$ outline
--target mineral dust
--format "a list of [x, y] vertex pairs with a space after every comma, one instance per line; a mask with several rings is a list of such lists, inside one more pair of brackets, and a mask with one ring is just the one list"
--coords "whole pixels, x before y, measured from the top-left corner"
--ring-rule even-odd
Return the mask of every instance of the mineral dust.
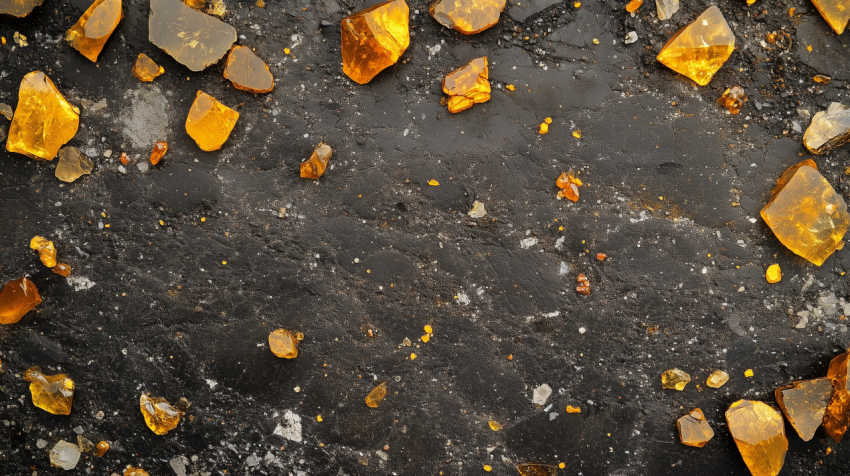
[[17, 322], [28, 312], [42, 302], [35, 284], [26, 277], [23, 277], [7, 283], [0, 292], [0, 324], [13, 324]]
[[661, 378], [662, 388], [680, 391], [684, 390], [686, 385], [691, 381], [690, 375], [679, 369], [675, 368], [673, 369], [667, 370], [662, 373]]
[[220, 149], [229, 136], [239, 117], [239, 113], [225, 106], [213, 97], [199, 90], [187, 117], [185, 125], [186, 131], [195, 141], [200, 148], [205, 151], [214, 151]]
[[632, 13], [638, 10], [639, 7], [643, 5], [643, 0], [631, 0], [626, 6], [625, 8], [628, 13]]
[[842, 34], [850, 18], [850, 9], [847, 4], [846, 0], [812, 0], [812, 2], [823, 17], [838, 35]]
[[123, 17], [121, 0], [95, 0], [79, 19], [76, 24], [67, 31], [65, 39], [71, 46], [93, 62], [97, 61], [98, 56], [109, 38]]
[[497, 24], [501, 13], [506, 5], [506, 0], [436, 0], [430, 7], [430, 14], [435, 20], [447, 28], [453, 29], [464, 34], [469, 35], [478, 33]]
[[324, 143], [320, 143], [314, 150], [309, 159], [300, 164], [300, 175], [302, 178], [319, 179], [325, 171], [333, 151], [331, 147]]
[[404, 0], [393, 0], [377, 4], [344, 18], [341, 23], [341, 48], [343, 64], [343, 72], [354, 81], [360, 84], [367, 83], [383, 70], [396, 63], [409, 45], [409, 8]]
[[709, 442], [714, 435], [714, 432], [706, 420], [702, 411], [698, 407], [684, 416], [678, 419], [676, 423], [680, 438], [681, 443], [689, 446], [702, 447]]
[[832, 102], [826, 111], [821, 111], [815, 114], [810, 125], [805, 132], [803, 139], [803, 143], [808, 150], [814, 154], [821, 154], [844, 144], [850, 140], [850, 107], [836, 102]]
[[828, 378], [821, 378], [810, 380], [793, 382], [793, 384], [775, 390], [775, 398], [786, 418], [804, 441], [810, 441], [821, 424], [833, 390], [832, 384]]
[[163, 67], [160, 66], [143, 53], [138, 55], [137, 59], [132, 69], [132, 73], [142, 82], [150, 82], [165, 72]]
[[718, 104], [724, 107], [732, 114], [738, 114], [745, 101], [747, 101], [747, 97], [743, 89], [739, 86], [733, 86], [725, 91], [717, 101]]
[[296, 358], [298, 354], [298, 340], [293, 333], [285, 329], [277, 329], [269, 334], [269, 344], [271, 352], [276, 356], [281, 358], [292, 359]]
[[776, 476], [781, 470], [788, 447], [788, 443], [784, 430], [784, 422], [780, 413], [770, 406], [762, 402], [747, 400], [739, 400], [731, 405], [725, 414], [729, 430], [741, 454], [743, 459], [753, 476]]
[[735, 38], [729, 26], [717, 6], [711, 6], [694, 21], [677, 32], [665, 45], [657, 57], [658, 61], [673, 70], [693, 80], [700, 85], [707, 85], [713, 76], [723, 65], [734, 50]]
[[850, 425], [850, 377], [850, 350], [832, 359], [828, 370], [827, 377], [831, 382], [833, 389], [832, 394], [823, 419], [823, 425], [827, 433], [838, 443]]
[[487, 102], [490, 98], [491, 87], [488, 78], [488, 62], [486, 56], [472, 60], [464, 66], [446, 75], [442, 82], [442, 91], [449, 96], [448, 109], [450, 113], [457, 113], [470, 108], [474, 104]]
[[34, 8], [41, 5], [45, 0], [0, 0], [0, 14], [5, 14], [21, 18], [31, 13]]
[[145, 394], [141, 394], [140, 401], [140, 408], [145, 421], [148, 427], [157, 435], [164, 435], [176, 427], [179, 423], [181, 415], [179, 411], [170, 405], [165, 399], [156, 397], [149, 397]]
[[372, 408], [377, 408], [381, 402], [385, 397], [387, 393], [387, 387], [385, 381], [372, 390], [369, 394], [365, 399], [366, 405]]
[[581, 180], [575, 177], [573, 171], [563, 172], [556, 180], [556, 186], [561, 190], [557, 193], [559, 198], [565, 198], [577, 203], [579, 196], [579, 188], [584, 184]]
[[231, 81], [235, 88], [255, 93], [266, 93], [271, 91], [274, 87], [274, 79], [266, 63], [253, 53], [250, 48], [243, 46], [235, 46], [229, 53], [223, 75], [227, 79]]
[[40, 367], [33, 367], [24, 372], [23, 379], [30, 382], [30, 390], [32, 397], [33, 404], [37, 407], [53, 414], [64, 415], [70, 415], [73, 400], [75, 383], [64, 374], [59, 374], [50, 376], [42, 374]]
[[38, 252], [40, 260], [45, 267], [52, 268], [57, 265], [57, 252], [55, 248], [54, 243], [41, 236], [36, 236], [31, 239], [30, 248]]
[[151, 11], [149, 19], [149, 40], [192, 71], [201, 71], [208, 66], [217, 62], [225, 55], [237, 38], [236, 30], [230, 25], [190, 7], [179, 0], [151, 0], [150, 5]]
[[58, 154], [59, 160], [55, 171], [55, 175], [59, 180], [69, 183], [73, 182], [83, 175], [89, 174], [93, 171], [94, 164], [76, 147], [69, 146], [60, 149]]

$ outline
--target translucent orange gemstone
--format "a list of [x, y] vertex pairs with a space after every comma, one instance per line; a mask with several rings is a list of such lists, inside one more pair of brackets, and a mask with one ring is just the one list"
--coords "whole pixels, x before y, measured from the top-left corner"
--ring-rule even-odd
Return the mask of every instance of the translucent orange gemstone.
[[557, 194], [561, 198], [565, 198], [575, 202], [577, 202], [579, 198], [579, 191], [578, 187], [582, 186], [583, 182], [574, 175], [573, 171], [569, 171], [561, 174], [556, 180], [556, 186], [562, 190]]
[[831, 77], [823, 75], [818, 74], [813, 77], [814, 81], [820, 84], [827, 85], [831, 82]]
[[832, 359], [827, 375], [832, 385], [832, 394], [823, 419], [823, 425], [826, 431], [836, 442], [840, 441], [850, 425], [850, 350]]
[[506, 4], [506, 0], [436, 0], [430, 7], [430, 15], [441, 24], [446, 27], [468, 35], [475, 34], [493, 26], [498, 23], [500, 15]]
[[59, 263], [54, 267], [52, 269], [53, 272], [62, 276], [66, 277], [70, 276], [72, 270], [70, 266], [64, 263]]
[[690, 375], [679, 369], [675, 368], [664, 371], [661, 376], [662, 389], [671, 389], [679, 391], [683, 391], [688, 383], [691, 381]]
[[99, 54], [119, 22], [123, 17], [121, 0], [95, 0], [92, 4], [80, 18], [66, 33], [66, 41], [92, 62], [96, 62]]
[[41, 262], [47, 267], [52, 268], [57, 265], [57, 252], [53, 243], [45, 238], [40, 236], [36, 236], [31, 239], [30, 245], [31, 249], [38, 251]]
[[774, 476], [778, 475], [784, 463], [784, 459], [788, 448], [788, 443], [784, 430], [784, 422], [781, 415], [777, 410], [762, 402], [747, 400], [739, 400], [731, 405], [725, 414], [729, 431], [733, 437], [745, 463], [753, 476]]
[[142, 394], [140, 398], [140, 408], [147, 426], [157, 435], [164, 435], [178, 426], [180, 419], [181, 413], [169, 404], [164, 398], [152, 397]]
[[491, 430], [496, 431], [500, 431], [503, 427], [501, 424], [493, 420], [488, 420], [488, 424]]
[[0, 293], [0, 324], [12, 324], [17, 322], [28, 312], [42, 302], [37, 289], [33, 282], [26, 277], [24, 277], [11, 281], [5, 285]]
[[39, 367], [33, 367], [26, 371], [23, 375], [24, 380], [29, 381], [33, 404], [37, 407], [54, 414], [66, 415], [70, 414], [72, 405], [75, 385], [73, 381], [64, 374], [60, 374], [49, 376], [42, 374]]
[[369, 394], [365, 399], [367, 406], [373, 408], [377, 408], [381, 402], [385, 398], [387, 391], [387, 387], [385, 381], [372, 390]]
[[185, 126], [188, 134], [192, 137], [201, 149], [205, 151], [214, 151], [220, 149], [229, 136], [239, 117], [239, 113], [225, 106], [213, 97], [199, 90], [187, 117]]
[[632, 13], [636, 11], [643, 4], [643, 0], [631, 0], [626, 6], [626, 11], [630, 13]]
[[161, 160], [167, 151], [168, 147], [167, 142], [163, 141], [157, 141], [154, 146], [151, 153], [150, 160], [153, 165], [157, 165]]
[[322, 176], [332, 155], [332, 148], [324, 143], [320, 143], [315, 149], [310, 158], [300, 164], [300, 175], [302, 178], [317, 179]]
[[55, 175], [59, 180], [70, 183], [74, 181], [83, 175], [91, 173], [94, 167], [92, 161], [82, 154], [80, 150], [75, 147], [67, 146], [59, 150], [59, 160], [55, 171]]
[[812, 2], [823, 17], [838, 35], [842, 34], [850, 18], [850, 8], [846, 0], [812, 0]]
[[469, 108], [474, 104], [487, 102], [490, 98], [491, 87], [488, 78], [488, 62], [486, 56], [472, 60], [464, 66], [450, 73], [444, 77], [442, 84], [442, 91], [449, 96], [448, 109], [450, 113], [457, 113]]
[[105, 453], [105, 452], [109, 450], [110, 446], [109, 445], [106, 441], [100, 441], [96, 446], [96, 453], [98, 457], [102, 457]]
[[255, 54], [247, 46], [234, 46], [231, 50], [228, 56], [224, 72], [224, 78], [229, 79], [237, 89], [243, 90], [255, 93], [266, 93], [271, 91], [274, 87], [274, 79], [266, 63]]
[[285, 329], [277, 329], [269, 334], [269, 343], [270, 349], [274, 355], [281, 358], [292, 359], [296, 358], [298, 354], [298, 340], [293, 333]]
[[711, 6], [691, 23], [680, 30], [668, 41], [657, 57], [658, 61], [673, 70], [688, 77], [701, 85], [707, 85], [713, 76], [722, 66], [734, 50], [735, 38], [729, 26], [717, 6]]
[[230, 48], [237, 38], [236, 30], [230, 25], [194, 9], [179, 0], [150, 0], [149, 40], [192, 71], [201, 71], [210, 65], [219, 61]]
[[142, 82], [150, 82], [160, 75], [164, 74], [164, 68], [160, 66], [145, 54], [139, 54], [135, 63], [132, 69], [132, 73]]
[[23, 154], [35, 159], [52, 160], [58, 152], [60, 147], [73, 138], [79, 128], [79, 110], [68, 102], [56, 88], [52, 81], [43, 72], [35, 71], [26, 75], [20, 84], [18, 104], [9, 131], [6, 146], [7, 151]]
[[409, 45], [409, 8], [404, 0], [391, 0], [374, 5], [344, 18], [341, 23], [341, 47], [343, 63], [343, 72], [354, 81], [361, 84], [367, 83], [384, 69], [396, 63]]
[[717, 101], [718, 104], [726, 108], [732, 114], [738, 114], [744, 102], [747, 102], [747, 97], [743, 89], [739, 86], [733, 86], [725, 91]]
[[44, 0], [0, 0], [0, 14], [5, 14], [17, 17], [24, 17], [30, 13], [31, 13], [34, 8], [42, 4]]

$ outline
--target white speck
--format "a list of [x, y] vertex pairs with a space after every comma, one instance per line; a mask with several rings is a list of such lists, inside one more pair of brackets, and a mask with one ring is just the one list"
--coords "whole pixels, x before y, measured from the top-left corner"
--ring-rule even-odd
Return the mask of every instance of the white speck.
[[87, 290], [91, 288], [96, 284], [88, 278], [83, 276], [73, 276], [66, 278], [66, 282], [77, 291], [82, 291]]
[[559, 238], [558, 238], [555, 243], [555, 248], [556, 250], [560, 250], [562, 248], [565, 241], [565, 237], [563, 236]]
[[570, 265], [562, 261], [560, 263], [559, 271], [559, 275], [564, 275], [569, 273], [570, 269]]
[[708, 270], [706, 267], [703, 267], [701, 271], [702, 274], [707, 274]]
[[533, 237], [532, 237], [521, 240], [520, 244], [523, 249], [528, 249], [532, 247], [538, 243], [538, 239]]
[[532, 401], [536, 404], [541, 406], [545, 404], [552, 392], [551, 387], [547, 384], [543, 384], [534, 389], [533, 397]]
[[474, 201], [472, 209], [468, 212], [468, 216], [475, 218], [480, 218], [485, 217], [487, 213], [484, 205], [481, 201]]
[[211, 390], [215, 388], [218, 384], [218, 382], [214, 380], [209, 379], [205, 379], [206, 383], [207, 383]]
[[147, 162], [138, 162], [136, 165], [139, 171], [143, 173], [145, 173], [149, 170], [149, 166]]
[[585, 327], [580, 327], [578, 330], [579, 333], [582, 334], [586, 333], [586, 331], [587, 331]]
[[460, 292], [462, 293], [458, 293], [457, 298], [459, 304], [464, 305], [468, 305], [470, 304], [470, 300], [466, 293]]

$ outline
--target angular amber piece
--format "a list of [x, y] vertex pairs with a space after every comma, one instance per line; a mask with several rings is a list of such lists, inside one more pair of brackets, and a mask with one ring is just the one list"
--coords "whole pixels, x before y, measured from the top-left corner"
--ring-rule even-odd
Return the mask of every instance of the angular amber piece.
[[837, 249], [850, 223], [847, 207], [842, 197], [835, 192], [830, 184], [818, 171], [815, 162], [809, 159], [787, 169], [779, 179], [770, 199], [761, 212], [762, 217], [780, 241], [793, 252], [819, 266]]
[[33, 282], [26, 277], [24, 277], [11, 281], [5, 285], [0, 293], [0, 324], [12, 324], [17, 322], [28, 312], [42, 302], [37, 289]]
[[140, 401], [140, 408], [147, 425], [156, 435], [164, 435], [176, 427], [179, 423], [181, 414], [180, 411], [171, 406], [165, 399], [156, 397], [149, 397], [145, 394], [141, 394]]
[[579, 192], [578, 187], [582, 186], [583, 182], [579, 179], [575, 177], [573, 171], [562, 173], [556, 180], [556, 186], [561, 190], [558, 194], [558, 198], [565, 198], [575, 202], [577, 202], [579, 198]]
[[803, 441], [810, 441], [821, 424], [833, 390], [832, 384], [828, 378], [820, 378], [806, 381], [797, 381], [790, 385], [775, 390], [775, 398], [785, 416], [795, 429]]
[[332, 155], [332, 148], [328, 145], [324, 143], [320, 143], [315, 149], [310, 158], [300, 164], [300, 176], [303, 178], [316, 179], [320, 178], [323, 174]]
[[828, 370], [827, 377], [831, 382], [833, 391], [823, 419], [823, 426], [828, 433], [838, 444], [850, 425], [850, 350], [832, 359]]
[[469, 35], [478, 33], [497, 24], [501, 13], [505, 6], [507, 0], [436, 0], [430, 7], [430, 14], [436, 21], [448, 28], [453, 29], [461, 33]]
[[77, 435], [77, 444], [80, 449], [83, 453], [95, 453], [95, 446], [93, 442], [81, 435]]
[[185, 125], [187, 133], [191, 136], [203, 151], [214, 151], [220, 149], [229, 136], [239, 117], [239, 113], [225, 106], [213, 97], [199, 90], [195, 100], [189, 112]]
[[123, 476], [151, 476], [146, 471], [140, 468], [136, 468], [134, 467], [128, 466], [123, 474]]
[[36, 236], [31, 239], [30, 246], [31, 249], [38, 251], [41, 262], [47, 267], [52, 268], [57, 265], [57, 252], [55, 248], [54, 243], [41, 236]]
[[534, 463], [522, 463], [517, 466], [517, 470], [521, 476], [556, 476], [557, 472], [557, 468], [553, 465]]
[[100, 441], [96, 446], [96, 453], [97, 457], [102, 457], [105, 453], [105, 452], [109, 450], [110, 446], [109, 445], [106, 441]]
[[814, 81], [820, 84], [827, 85], [831, 82], [831, 77], [823, 75], [818, 74], [813, 77]]
[[184, 3], [193, 8], [197, 10], [201, 10], [205, 7], [206, 1], [207, 0], [183, 0]]
[[812, 2], [823, 17], [838, 35], [842, 34], [850, 18], [850, 10], [845, 0], [812, 0]]
[[92, 173], [94, 165], [78, 148], [68, 146], [59, 150], [59, 160], [55, 171], [55, 175], [59, 180], [70, 183], [74, 181], [83, 175]]
[[806, 148], [813, 154], [820, 154], [840, 146], [850, 141], [850, 107], [844, 105], [840, 103], [833, 102], [826, 111], [821, 111], [815, 114], [810, 125], [807, 129], [803, 138], [803, 142]]
[[210, 65], [219, 61], [237, 39], [236, 30], [230, 25], [190, 7], [179, 0], [150, 0], [151, 13], [149, 19], [149, 37], [150, 41], [193, 71], [201, 71]]
[[638, 8], [643, 5], [643, 0], [631, 0], [626, 6], [626, 11], [630, 13], [636, 12]]
[[718, 104], [726, 108], [732, 114], [738, 114], [744, 102], [747, 102], [747, 97], [743, 89], [739, 86], [733, 86], [725, 91], [717, 101]]
[[341, 47], [343, 63], [343, 72], [354, 81], [361, 84], [367, 83], [384, 69], [396, 63], [409, 45], [409, 8], [404, 0], [391, 0], [377, 4], [344, 18], [341, 23]]
[[777, 264], [773, 264], [768, 267], [766, 271], [765, 276], [767, 282], [773, 284], [781, 281], [782, 274], [780, 266]]
[[146, 55], [142, 53], [138, 55], [137, 59], [132, 69], [132, 73], [142, 82], [150, 82], [160, 75], [164, 74], [164, 68], [159, 65]]
[[152, 165], [157, 165], [161, 160], [167, 151], [168, 146], [167, 142], [163, 141], [157, 141], [154, 146], [150, 158]]
[[49, 376], [42, 374], [40, 368], [36, 366], [31, 368], [24, 372], [23, 379], [30, 382], [30, 391], [32, 395], [32, 400], [34, 405], [50, 413], [62, 415], [69, 415], [71, 410], [75, 386], [73, 381], [64, 374], [60, 374]]
[[80, 18], [66, 33], [66, 41], [74, 48], [93, 62], [96, 62], [99, 54], [119, 22], [123, 17], [121, 0], [95, 0], [92, 4]]
[[472, 60], [464, 66], [446, 75], [442, 82], [442, 91], [449, 96], [448, 109], [450, 113], [457, 113], [469, 108], [474, 104], [487, 102], [490, 98], [491, 87], [488, 78], [488, 67], [487, 56]]
[[71, 105], [57, 89], [51, 80], [43, 72], [35, 71], [26, 75], [21, 83], [19, 91], [19, 101], [10, 128], [6, 145], [7, 151], [23, 154], [35, 159], [52, 160], [56, 155], [60, 147], [74, 137], [79, 125], [79, 109]]
[[706, 380], [706, 385], [712, 388], [719, 388], [729, 381], [729, 375], [727, 372], [720, 370], [715, 370]]
[[739, 400], [731, 405], [725, 414], [729, 430], [746, 464], [753, 476], [776, 476], [781, 470], [788, 447], [788, 443], [784, 430], [784, 422], [779, 411], [762, 402], [747, 400]]
[[717, 6], [711, 6], [694, 21], [677, 32], [667, 43], [657, 57], [658, 61], [673, 70], [688, 77], [703, 86], [709, 83], [714, 74], [720, 69], [734, 50], [735, 40], [733, 33]]
[[250, 48], [243, 46], [234, 46], [229, 53], [223, 75], [225, 79], [229, 79], [237, 89], [243, 90], [255, 93], [266, 93], [271, 91], [274, 87], [274, 78], [265, 62], [253, 53]]
[[566, 412], [571, 414], [580, 413], [581, 413], [581, 408], [578, 406], [567, 405], [566, 408]]
[[679, 369], [675, 368], [673, 369], [667, 370], [662, 373], [661, 378], [662, 388], [667, 389], [672, 389], [680, 391], [684, 390], [685, 386], [691, 381], [690, 375]]
[[277, 329], [269, 334], [269, 343], [270, 349], [274, 355], [281, 358], [292, 359], [296, 358], [298, 354], [298, 340], [293, 333], [285, 329]]
[[24, 17], [30, 13], [31, 13], [34, 8], [41, 5], [45, 0], [0, 0], [0, 14], [5, 14], [17, 17]]
[[678, 419], [676, 423], [679, 432], [680, 440], [685, 445], [697, 447], [703, 447], [713, 438], [714, 432], [706, 420], [701, 409], [696, 408], [684, 416]]
[[381, 402], [385, 397], [387, 393], [387, 387], [385, 381], [372, 390], [369, 394], [365, 399], [366, 405], [372, 408], [377, 408]]
[[66, 277], [70, 276], [72, 270], [70, 266], [64, 263], [59, 263], [54, 267], [52, 269], [53, 272], [62, 276]]

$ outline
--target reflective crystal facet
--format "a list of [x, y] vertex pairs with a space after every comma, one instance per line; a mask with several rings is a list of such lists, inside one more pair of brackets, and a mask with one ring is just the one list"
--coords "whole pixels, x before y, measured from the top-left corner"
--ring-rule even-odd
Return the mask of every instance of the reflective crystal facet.
[[157, 435], [164, 435], [176, 427], [179, 423], [181, 415], [179, 411], [170, 405], [165, 399], [156, 397], [149, 397], [145, 394], [141, 394], [140, 401], [140, 408], [147, 426]]
[[199, 90], [187, 118], [185, 126], [188, 134], [193, 138], [201, 149], [205, 151], [212, 151], [220, 149], [229, 136], [239, 117], [239, 113], [225, 106], [211, 96]]
[[30, 13], [31, 13], [34, 8], [42, 4], [45, 0], [0, 0], [0, 13], [17, 17], [24, 17]]
[[281, 358], [292, 359], [296, 358], [298, 354], [298, 341], [295, 335], [291, 332], [285, 329], [277, 329], [269, 334], [269, 343], [270, 349], [274, 355]]
[[821, 424], [833, 389], [832, 384], [828, 378], [820, 378], [806, 381], [797, 381], [790, 385], [775, 390], [775, 397], [786, 418], [792, 424], [802, 440], [807, 441], [812, 439], [817, 429]]
[[753, 476], [776, 476], [781, 470], [788, 447], [788, 443], [784, 430], [784, 422], [779, 411], [762, 402], [746, 400], [739, 400], [731, 405], [725, 414], [729, 430], [746, 464]]
[[733, 52], [735, 43], [735, 37], [719, 9], [715, 6], [711, 6], [693, 22], [680, 30], [669, 40], [657, 57], [658, 61], [673, 70], [688, 77], [703, 86], [709, 83], [714, 74], [719, 70]]
[[726, 108], [732, 114], [738, 114], [744, 102], [747, 102], [747, 97], [743, 89], [739, 86], [733, 86], [725, 91], [717, 101], [717, 103]]
[[55, 175], [59, 180], [70, 183], [74, 181], [83, 175], [91, 173], [94, 165], [78, 148], [69, 146], [59, 150], [59, 160], [55, 171]]
[[161, 160], [167, 151], [168, 147], [167, 142], [163, 141], [157, 141], [152, 149], [150, 160], [153, 165], [157, 165]]
[[557, 472], [557, 468], [553, 465], [533, 463], [522, 463], [517, 466], [517, 470], [521, 476], [556, 476]]
[[821, 111], [815, 114], [810, 125], [807, 129], [804, 135], [803, 140], [804, 145], [811, 153], [820, 154], [840, 146], [850, 141], [850, 107], [836, 102], [832, 102], [826, 111]]
[[706, 385], [712, 388], [719, 388], [729, 381], [729, 376], [727, 372], [720, 370], [715, 370], [706, 380]]
[[35, 159], [53, 160], [60, 147], [74, 137], [79, 125], [79, 110], [68, 102], [56, 88], [51, 80], [43, 72], [35, 71], [26, 75], [20, 84], [18, 104], [9, 131], [6, 146], [7, 151], [23, 154]]
[[812, 2], [823, 17], [838, 35], [842, 34], [850, 18], [850, 8], [845, 0], [812, 0]]
[[49, 451], [49, 457], [51, 466], [61, 468], [67, 471], [75, 468], [81, 456], [81, 452], [78, 446], [72, 443], [61, 440]]
[[149, 40], [193, 71], [200, 71], [220, 60], [237, 39], [236, 30], [231, 26], [213, 17], [200, 12], [188, 6], [179, 0], [150, 0], [151, 13], [149, 20]]
[[30, 246], [31, 249], [38, 251], [41, 262], [47, 267], [52, 268], [57, 265], [57, 252], [55, 248], [54, 243], [41, 236], [36, 236], [31, 239]]
[[691, 381], [690, 375], [679, 369], [674, 368], [663, 372], [661, 376], [662, 388], [667, 389], [672, 389], [680, 391], [684, 390], [685, 386]]
[[448, 109], [450, 113], [457, 113], [469, 108], [474, 104], [487, 102], [490, 98], [491, 87], [488, 78], [488, 66], [487, 57], [481, 57], [471, 61], [467, 64], [445, 76], [442, 83], [442, 91], [449, 96]]
[[310, 158], [300, 164], [300, 176], [303, 178], [316, 179], [320, 178], [323, 174], [332, 155], [332, 148], [328, 145], [324, 143], [320, 143], [315, 149]]
[[343, 63], [343, 72], [354, 81], [361, 84], [367, 83], [384, 69], [396, 63], [409, 45], [409, 8], [404, 0], [392, 0], [374, 5], [344, 18], [341, 23], [341, 47]]
[[377, 408], [381, 402], [385, 398], [387, 391], [387, 387], [385, 381], [372, 390], [369, 394], [365, 399], [367, 406], [373, 408]]
[[686, 415], [678, 419], [676, 423], [679, 432], [680, 440], [683, 444], [690, 446], [701, 447], [705, 446], [710, 440], [714, 436], [714, 432], [706, 420], [702, 411], [698, 407]]
[[121, 0], [95, 0], [92, 4], [80, 18], [66, 33], [66, 41], [92, 62], [96, 62], [99, 54], [119, 22], [123, 17]]
[[42, 302], [35, 284], [26, 277], [23, 277], [7, 283], [0, 292], [0, 324], [12, 324], [17, 322], [28, 312]]
[[243, 90], [256, 93], [266, 93], [271, 91], [274, 87], [274, 79], [267, 65], [246, 46], [234, 46], [227, 58], [225, 69], [223, 74], [225, 78], [230, 80], [237, 89]]
[[37, 407], [42, 409], [50, 413], [61, 415], [69, 415], [71, 411], [75, 386], [73, 381], [64, 374], [59, 374], [50, 376], [42, 374], [39, 367], [33, 367], [24, 372], [23, 379], [30, 382], [30, 390], [32, 397], [33, 404]]
[[430, 13], [433, 18], [446, 27], [468, 35], [475, 34], [493, 26], [498, 23], [499, 17], [505, 6], [507, 0], [436, 0], [430, 7]]
[[832, 394], [823, 419], [823, 426], [827, 432], [836, 442], [840, 442], [850, 423], [850, 352], [846, 352], [832, 359], [828, 370], [827, 377], [831, 382], [833, 389]]
[[579, 197], [579, 191], [578, 187], [582, 187], [583, 183], [580, 179], [576, 178], [572, 170], [571, 171], [562, 173], [556, 180], [556, 186], [561, 189], [558, 193], [558, 198], [565, 198], [577, 203]]
[[144, 82], [150, 82], [160, 75], [164, 73], [164, 68], [155, 63], [151, 58], [144, 54], [139, 54], [131, 72], [141, 81]]

